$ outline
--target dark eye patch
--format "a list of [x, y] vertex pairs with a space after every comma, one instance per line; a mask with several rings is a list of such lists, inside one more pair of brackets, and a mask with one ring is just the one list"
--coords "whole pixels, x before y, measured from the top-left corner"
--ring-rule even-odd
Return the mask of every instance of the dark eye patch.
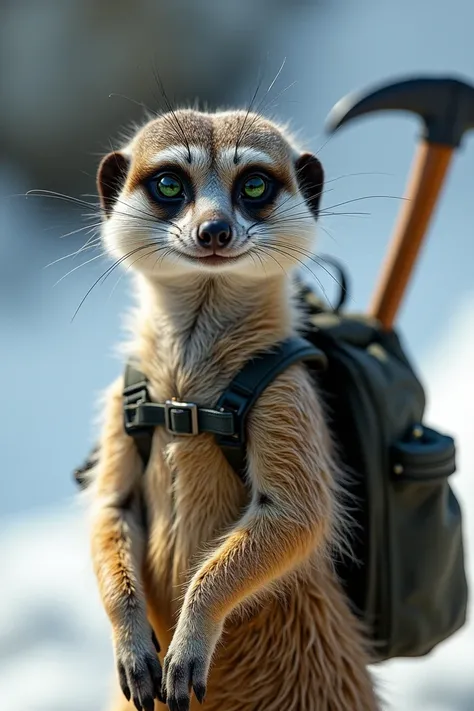
[[266, 167], [256, 166], [246, 167], [235, 180], [232, 193], [234, 205], [235, 204], [252, 218], [259, 217], [263, 218], [264, 214], [273, 204], [278, 194], [285, 185], [283, 181], [270, 170]]
[[177, 214], [188, 204], [194, 200], [194, 189], [189, 175], [179, 167], [171, 165], [161, 167], [158, 171], [154, 171], [150, 176], [144, 178], [142, 182], [150, 199], [159, 210], [161, 214], [164, 214], [169, 217]]

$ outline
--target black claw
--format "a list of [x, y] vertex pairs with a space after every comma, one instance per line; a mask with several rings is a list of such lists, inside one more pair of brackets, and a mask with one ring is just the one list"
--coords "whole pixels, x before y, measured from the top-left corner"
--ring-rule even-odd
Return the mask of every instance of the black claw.
[[133, 698], [133, 702], [137, 710], [138, 711], [143, 711], [142, 705], [141, 704], [139, 698], [134, 696]]
[[143, 707], [144, 711], [154, 711], [154, 702], [153, 698], [149, 697], [145, 697], [143, 701]]
[[160, 703], [165, 704], [166, 704], [166, 697], [162, 695], [161, 691], [160, 693], [157, 694], [157, 698]]
[[131, 695], [130, 689], [129, 689], [125, 670], [122, 664], [120, 662], [118, 665], [118, 669], [119, 681], [122, 692], [127, 700], [130, 701]]
[[157, 652], [159, 653], [161, 650], [161, 648], [155, 633], [153, 629], [152, 632], [152, 641], [154, 645]]
[[206, 692], [206, 686], [203, 684], [199, 683], [195, 683], [194, 685], [193, 683], [193, 689], [196, 697], [199, 703], [202, 704], [205, 698]]
[[158, 697], [160, 701], [164, 704], [168, 703], [167, 702], [167, 696], [166, 689], [164, 681], [163, 682], [161, 688], [161, 697], [162, 698]]
[[154, 659], [147, 662], [148, 667], [151, 677], [153, 684], [153, 691], [155, 696], [163, 703], [164, 703], [161, 692], [162, 682], [162, 671], [160, 666], [156, 659]]
[[166, 695], [163, 694], [162, 688], [160, 684], [156, 683], [154, 686], [154, 689], [156, 697], [161, 703], [166, 704]]
[[177, 708], [181, 711], [189, 711], [190, 701], [189, 696], [182, 696], [177, 698]]

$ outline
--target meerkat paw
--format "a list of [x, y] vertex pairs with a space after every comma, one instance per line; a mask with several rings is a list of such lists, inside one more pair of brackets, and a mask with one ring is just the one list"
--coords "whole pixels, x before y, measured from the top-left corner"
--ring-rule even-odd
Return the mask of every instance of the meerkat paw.
[[154, 632], [150, 631], [150, 639], [144, 639], [142, 634], [136, 636], [128, 635], [116, 641], [115, 648], [115, 653], [117, 669], [121, 689], [128, 702], [132, 699], [137, 711], [154, 711], [154, 699], [164, 702], [161, 692], [162, 678], [162, 671], [158, 656], [160, 648]]
[[190, 704], [191, 688], [200, 704], [204, 701], [206, 691], [206, 685], [211, 659], [220, 631], [216, 629], [211, 632], [204, 633], [195, 626], [180, 622], [176, 630], [164, 661], [163, 670], [162, 695], [170, 711], [188, 711]]

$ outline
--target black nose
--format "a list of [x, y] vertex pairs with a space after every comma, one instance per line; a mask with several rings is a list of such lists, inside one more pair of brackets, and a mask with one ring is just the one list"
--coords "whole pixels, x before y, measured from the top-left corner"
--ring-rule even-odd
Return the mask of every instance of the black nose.
[[225, 220], [210, 220], [201, 224], [198, 229], [197, 239], [200, 246], [207, 248], [211, 248], [214, 250], [225, 247], [229, 244], [232, 238], [232, 232], [231, 227]]

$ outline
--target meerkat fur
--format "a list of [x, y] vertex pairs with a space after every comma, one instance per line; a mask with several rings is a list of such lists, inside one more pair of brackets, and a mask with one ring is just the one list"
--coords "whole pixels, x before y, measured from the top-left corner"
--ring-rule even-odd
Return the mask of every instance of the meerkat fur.
[[[237, 478], [212, 435], [177, 436], [160, 427], [155, 428], [150, 460], [145, 471], [134, 442], [123, 430], [122, 376], [106, 392], [100, 443], [91, 488], [91, 548], [102, 602], [110, 619], [119, 686], [111, 711], [198, 709], [204, 698], [207, 711], [375, 711], [379, 706], [367, 666], [369, 659], [365, 638], [333, 569], [331, 552], [348, 531], [339, 498], [339, 471], [321, 399], [304, 364], [290, 366], [269, 385], [251, 411], [247, 428], [246, 483]], [[291, 276], [303, 256], [312, 251], [323, 183], [322, 165], [313, 155], [301, 152], [281, 127], [259, 115], [243, 111], [205, 113], [187, 109], [164, 114], [146, 123], [125, 147], [103, 158], [97, 175], [103, 214], [102, 239], [108, 253], [133, 274], [137, 304], [131, 315], [125, 350], [148, 379], [151, 400], [162, 403], [172, 398], [212, 408], [233, 377], [252, 356], [297, 333], [302, 323]]]

